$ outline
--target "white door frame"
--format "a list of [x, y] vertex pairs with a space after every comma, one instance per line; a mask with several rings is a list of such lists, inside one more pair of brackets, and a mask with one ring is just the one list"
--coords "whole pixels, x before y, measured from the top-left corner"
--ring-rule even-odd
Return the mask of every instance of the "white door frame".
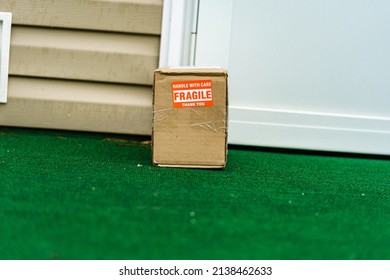
[[10, 13], [0, 12], [0, 103], [7, 103], [8, 78], [9, 60], [10, 42], [11, 26], [12, 14]]
[[197, 26], [198, 0], [164, 0], [163, 13], [163, 17], [160, 48], [160, 54], [159, 65], [160, 67], [167, 66], [188, 66], [194, 64], [195, 46], [196, 42]]

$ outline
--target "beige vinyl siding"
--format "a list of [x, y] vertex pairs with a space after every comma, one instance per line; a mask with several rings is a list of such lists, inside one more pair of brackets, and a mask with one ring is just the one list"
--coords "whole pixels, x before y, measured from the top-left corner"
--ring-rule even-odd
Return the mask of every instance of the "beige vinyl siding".
[[161, 26], [162, 0], [0, 0], [0, 10], [13, 13], [13, 23], [18, 25], [41, 26], [104, 31], [149, 34], [159, 35]]
[[162, 0], [89, 0], [57, 0], [0, 0], [1, 11], [13, 12], [13, 23], [11, 37], [11, 50], [10, 55], [8, 103], [0, 105], [0, 125], [106, 132], [140, 134], [151, 134], [152, 100], [152, 84], [153, 72], [158, 66], [159, 45], [162, 16]]
[[131, 86], [120, 84], [102, 84], [90, 82], [19, 77], [11, 77], [9, 81], [9, 89], [12, 93], [12, 97], [6, 106], [0, 105], [0, 113], [1, 121], [9, 126], [18, 126], [90, 131], [120, 133], [129, 133], [145, 135], [150, 134], [151, 114], [151, 107], [152, 99], [149, 86]]
[[75, 30], [57, 30], [53, 29], [24, 27], [15, 26], [12, 30], [12, 45], [10, 73], [16, 75], [95, 81], [135, 84], [152, 84], [151, 72], [157, 65], [159, 45], [159, 38], [155, 36], [149, 36], [96, 32], [90, 32]]

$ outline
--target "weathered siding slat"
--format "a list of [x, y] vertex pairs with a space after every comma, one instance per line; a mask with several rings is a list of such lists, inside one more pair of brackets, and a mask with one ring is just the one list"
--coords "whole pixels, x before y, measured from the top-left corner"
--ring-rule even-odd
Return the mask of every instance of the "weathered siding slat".
[[15, 75], [69, 79], [122, 83], [152, 85], [153, 71], [158, 67], [159, 45], [159, 37], [140, 35], [82, 31], [13, 26], [12, 32], [9, 73]]
[[150, 135], [151, 131], [152, 107], [152, 87], [83, 82], [15, 77], [10, 77], [8, 103], [0, 109], [0, 125], [56, 129], [75, 130]]
[[160, 34], [161, 28], [161, 24], [163, 0], [64, 0], [0, 0], [1, 11], [13, 13], [13, 23], [23, 25], [43, 26], [69, 28], [110, 31], [120, 32], [150, 34]]

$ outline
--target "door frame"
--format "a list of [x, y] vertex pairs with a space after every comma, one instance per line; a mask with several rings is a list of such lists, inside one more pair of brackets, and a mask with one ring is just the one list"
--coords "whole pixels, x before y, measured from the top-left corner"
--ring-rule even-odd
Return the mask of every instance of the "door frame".
[[12, 14], [10, 13], [0, 12], [0, 103], [7, 103], [8, 80], [9, 60], [10, 42], [11, 28]]

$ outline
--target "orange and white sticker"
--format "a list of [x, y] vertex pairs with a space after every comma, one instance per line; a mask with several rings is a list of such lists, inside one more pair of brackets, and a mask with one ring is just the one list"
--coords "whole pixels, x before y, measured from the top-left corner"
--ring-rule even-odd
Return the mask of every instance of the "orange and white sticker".
[[172, 82], [173, 108], [185, 108], [198, 107], [213, 106], [213, 101], [212, 80], [192, 80], [190, 81], [180, 81]]

